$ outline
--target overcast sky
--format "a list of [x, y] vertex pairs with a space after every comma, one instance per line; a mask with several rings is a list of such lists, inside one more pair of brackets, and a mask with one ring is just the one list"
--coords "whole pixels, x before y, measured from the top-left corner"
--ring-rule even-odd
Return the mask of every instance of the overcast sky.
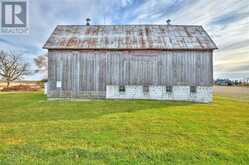
[[[33, 58], [47, 52], [41, 48], [57, 24], [85, 24], [85, 18], [90, 17], [92, 20], [91, 24], [166, 24], [166, 19], [171, 19], [173, 24], [202, 25], [214, 40], [219, 48], [214, 54], [214, 77], [239, 79], [249, 77], [249, 0], [29, 0], [29, 13], [30, 31], [29, 35], [16, 36], [12, 35], [11, 36], [3, 35], [0, 36], [0, 50], [14, 50], [23, 53], [26, 60], [33, 63]], [[28, 76], [27, 79], [41, 79], [40, 75]], [[33, 64], [32, 68], [35, 69]]]

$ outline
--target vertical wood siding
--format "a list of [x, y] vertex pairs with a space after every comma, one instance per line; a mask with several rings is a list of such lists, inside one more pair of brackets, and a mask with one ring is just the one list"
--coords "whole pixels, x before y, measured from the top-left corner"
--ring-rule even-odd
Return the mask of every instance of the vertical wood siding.
[[[212, 51], [89, 51], [49, 50], [49, 76], [48, 97], [88, 97], [101, 98], [105, 96], [106, 85], [176, 85], [211, 86], [213, 81], [213, 74]], [[56, 81], [62, 81], [62, 88], [56, 88]]]

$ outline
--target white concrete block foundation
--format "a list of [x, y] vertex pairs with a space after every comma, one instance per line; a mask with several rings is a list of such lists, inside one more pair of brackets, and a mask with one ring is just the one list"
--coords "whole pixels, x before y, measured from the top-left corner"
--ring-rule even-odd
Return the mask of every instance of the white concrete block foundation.
[[196, 88], [196, 93], [191, 93], [190, 90], [190, 86], [173, 86], [172, 88], [172, 92], [166, 92], [166, 86], [149, 86], [149, 92], [144, 92], [143, 90], [143, 86], [137, 86], [131, 85], [125, 86], [125, 92], [119, 92], [119, 86], [113, 85], [108, 85], [106, 89], [106, 98], [109, 99], [143, 99], [164, 100], [174, 100], [185, 101], [200, 102], [207, 103], [212, 102], [213, 98], [213, 88], [211, 87], [199, 86]]

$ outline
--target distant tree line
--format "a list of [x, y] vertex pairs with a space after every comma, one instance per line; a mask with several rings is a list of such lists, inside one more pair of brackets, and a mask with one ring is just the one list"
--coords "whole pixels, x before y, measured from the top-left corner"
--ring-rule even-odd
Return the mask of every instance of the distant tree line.
[[249, 86], [249, 78], [247, 78], [243, 81], [241, 80], [237, 80], [223, 79], [216, 79], [214, 82], [215, 85], [228, 86]]

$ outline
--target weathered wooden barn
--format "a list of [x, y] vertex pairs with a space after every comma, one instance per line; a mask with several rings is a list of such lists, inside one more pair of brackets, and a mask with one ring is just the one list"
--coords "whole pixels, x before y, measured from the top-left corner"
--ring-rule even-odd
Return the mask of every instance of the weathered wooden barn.
[[172, 100], [183, 100], [201, 102], [212, 102], [213, 68], [213, 50], [218, 48], [209, 36], [201, 26], [169, 25], [63, 25], [58, 25], [44, 46], [48, 51], [48, 98], [100, 98], [123, 99], [149, 99]]

